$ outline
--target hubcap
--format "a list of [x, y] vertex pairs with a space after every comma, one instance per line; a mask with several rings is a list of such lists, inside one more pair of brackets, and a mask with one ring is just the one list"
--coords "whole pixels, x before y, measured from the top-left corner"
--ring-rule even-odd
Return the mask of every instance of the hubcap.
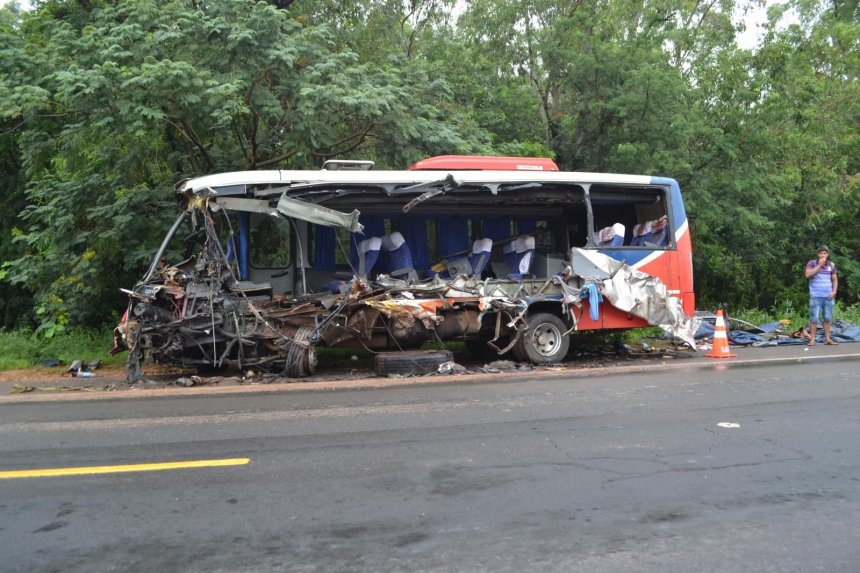
[[541, 323], [534, 328], [531, 338], [532, 344], [537, 353], [546, 357], [551, 357], [559, 351], [562, 334], [555, 325], [545, 323]]

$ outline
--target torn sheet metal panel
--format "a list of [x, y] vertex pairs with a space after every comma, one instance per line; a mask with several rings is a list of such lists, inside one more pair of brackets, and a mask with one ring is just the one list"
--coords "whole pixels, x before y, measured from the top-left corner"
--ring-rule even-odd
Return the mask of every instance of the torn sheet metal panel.
[[666, 286], [659, 278], [633, 269], [624, 263], [595, 251], [574, 248], [572, 253], [573, 271], [584, 278], [593, 277], [602, 287], [603, 294], [614, 307], [644, 319], [651, 324], [656, 325], [695, 348], [694, 336], [701, 321], [694, 317], [687, 316], [683, 310], [681, 300], [669, 294]]
[[278, 202], [277, 208], [280, 213], [286, 216], [330, 227], [340, 227], [355, 233], [363, 233], [363, 227], [359, 222], [360, 211], [354, 210], [349, 213], [345, 213], [307, 202], [287, 197], [283, 195]]
[[421, 321], [426, 328], [432, 328], [442, 322], [443, 318], [439, 316], [435, 313], [435, 309], [428, 309], [413, 301], [393, 300], [386, 300], [384, 301], [365, 301], [365, 304], [374, 308], [389, 317], [401, 321], [403, 327], [409, 327], [413, 325], [416, 319]]

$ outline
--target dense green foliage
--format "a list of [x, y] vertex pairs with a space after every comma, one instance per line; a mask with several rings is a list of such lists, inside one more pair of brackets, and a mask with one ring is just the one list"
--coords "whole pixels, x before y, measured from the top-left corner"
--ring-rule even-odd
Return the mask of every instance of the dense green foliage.
[[45, 0], [26, 13], [0, 8], [0, 179], [6, 195], [0, 209], [0, 328], [30, 324], [44, 335], [112, 320], [123, 305], [119, 287], [133, 284], [173, 216], [172, 186], [178, 179], [224, 170], [319, 167], [328, 157], [372, 159], [384, 167], [401, 168], [420, 158], [445, 153], [550, 154], [566, 170], [660, 174], [678, 179], [685, 193], [695, 252], [696, 291], [701, 309], [723, 302], [735, 307], [801, 307], [806, 294], [802, 266], [819, 243], [828, 243], [841, 273], [841, 301], [857, 302], [860, 282], [860, 13], [856, 2], [793, 0], [770, 7], [767, 32], [754, 50], [738, 48], [732, 15], [748, 7], [730, 0], [701, 3], [643, 0], [472, 0], [334, 0], [254, 1], [137, 0], [133, 2]]
[[126, 357], [123, 353], [110, 357], [106, 356], [106, 350], [112, 347], [112, 332], [108, 329], [90, 329], [80, 328], [71, 332], [60, 334], [46, 339], [32, 336], [31, 331], [21, 330], [10, 332], [0, 331], [0, 370], [24, 369], [54, 361], [61, 361], [63, 371], [74, 361], [79, 359], [87, 361], [97, 359], [106, 364], [124, 364]]

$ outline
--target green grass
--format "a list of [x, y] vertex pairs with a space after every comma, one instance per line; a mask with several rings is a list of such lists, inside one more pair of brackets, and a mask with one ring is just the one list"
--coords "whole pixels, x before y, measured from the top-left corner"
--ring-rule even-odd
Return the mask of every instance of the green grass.
[[358, 348], [332, 348], [320, 347], [316, 349], [318, 360], [338, 361], [343, 360], [349, 360], [353, 355], [361, 359], [371, 358], [373, 355], [372, 351], [360, 347]]
[[[778, 321], [788, 320], [789, 324], [783, 328], [783, 332], [793, 332], [807, 325], [808, 321], [808, 310], [806, 306], [796, 308], [789, 304], [767, 310], [754, 309], [744, 310], [731, 314], [731, 316], [759, 326]], [[860, 325], [860, 302], [846, 307], [837, 300], [835, 306], [833, 316], [834, 321], [841, 320]]]
[[48, 338], [35, 337], [30, 331], [0, 331], [0, 370], [21, 369], [39, 365], [50, 360], [59, 360], [64, 364], [68, 364], [77, 359], [88, 360], [99, 359], [106, 364], [123, 364], [126, 358], [124, 353], [110, 358], [107, 353], [113, 345], [112, 333], [108, 328], [103, 331], [89, 330], [80, 330]]
[[[645, 328], [639, 328], [626, 331], [622, 334], [622, 341], [631, 346], [637, 347], [647, 340], [649, 344], [653, 343], [654, 339], [659, 339], [665, 336], [665, 332], [659, 327], [649, 327]], [[610, 342], [615, 339], [611, 339], [606, 342]]]

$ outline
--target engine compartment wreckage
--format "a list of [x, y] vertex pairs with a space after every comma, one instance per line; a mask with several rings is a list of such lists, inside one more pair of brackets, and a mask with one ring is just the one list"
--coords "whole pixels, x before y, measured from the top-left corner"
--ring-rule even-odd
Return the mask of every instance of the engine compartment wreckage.
[[128, 350], [127, 374], [130, 382], [141, 377], [141, 359], [182, 366], [252, 368], [303, 378], [316, 372], [316, 347], [363, 347], [375, 350], [414, 348], [427, 341], [463, 340], [471, 351], [541, 363], [560, 362], [568, 352], [571, 331], [658, 325], [693, 348], [698, 321], [692, 317], [692, 277], [689, 240], [680, 194], [673, 180], [638, 176], [518, 171], [381, 171], [347, 170], [234, 172], [182, 181], [175, 187], [182, 209], [141, 280], [129, 291], [129, 306], [115, 333], [115, 351]]

